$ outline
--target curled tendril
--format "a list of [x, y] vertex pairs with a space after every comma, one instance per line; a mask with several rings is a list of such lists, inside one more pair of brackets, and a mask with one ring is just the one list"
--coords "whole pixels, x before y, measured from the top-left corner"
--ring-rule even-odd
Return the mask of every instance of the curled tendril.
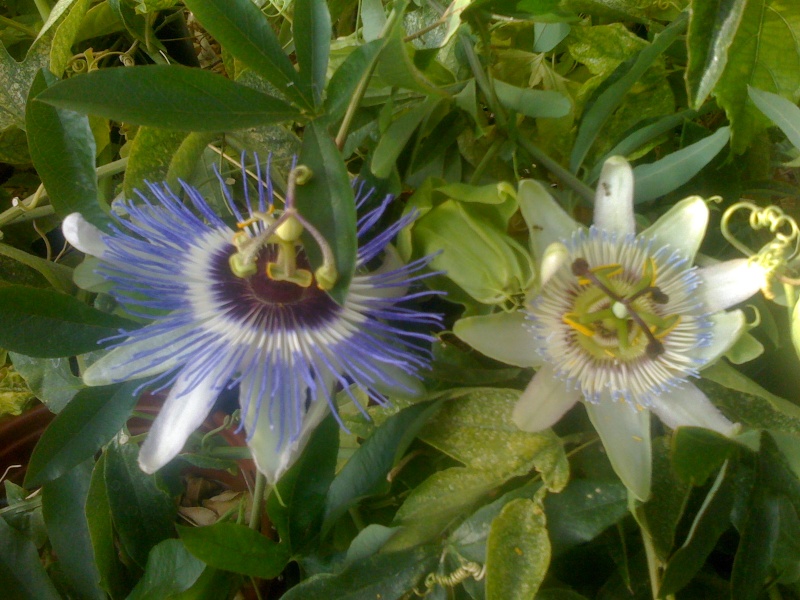
[[[763, 207], [747, 201], [741, 201], [728, 208], [723, 214], [721, 221], [721, 230], [723, 235], [728, 242], [753, 261], [764, 267], [768, 274], [768, 279], [774, 277], [777, 271], [782, 268], [800, 252], [800, 230], [796, 221], [774, 205]], [[769, 242], [757, 252], [754, 251], [736, 237], [730, 230], [729, 224], [732, 215], [741, 209], [749, 211], [748, 225], [754, 230], [768, 229], [774, 236], [773, 240]], [[775, 296], [767, 289], [763, 289], [766, 298], [770, 299]]]
[[471, 577], [478, 581], [482, 580], [485, 576], [486, 572], [486, 566], [473, 562], [462, 559], [462, 565], [450, 574], [441, 574], [434, 572], [428, 574], [425, 579], [425, 591], [414, 590], [416, 595], [420, 597], [424, 597], [430, 594], [437, 585], [443, 587], [452, 588]]

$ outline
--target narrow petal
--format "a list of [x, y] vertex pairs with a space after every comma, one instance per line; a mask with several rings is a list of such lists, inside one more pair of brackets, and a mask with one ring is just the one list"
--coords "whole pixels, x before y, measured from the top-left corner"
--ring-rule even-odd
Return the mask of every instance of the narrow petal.
[[646, 501], [650, 495], [652, 467], [650, 435], [650, 418], [649, 411], [645, 409], [635, 409], [623, 401], [612, 401], [606, 392], [597, 404], [587, 402], [586, 406], [589, 416], [603, 443], [612, 466], [623, 483], [638, 500]]
[[546, 364], [541, 367], [520, 397], [515, 406], [512, 414], [512, 418], [517, 427], [523, 431], [536, 432], [549, 428], [557, 422], [578, 400], [582, 396], [580, 390], [568, 389], [565, 383], [556, 377], [554, 371], [550, 365]]
[[711, 403], [704, 393], [691, 383], [686, 382], [681, 386], [661, 395], [653, 401], [652, 410], [666, 425], [673, 429], [683, 426], [694, 426], [706, 428], [727, 436], [732, 435], [738, 431], [739, 425], [732, 423]]
[[710, 343], [706, 346], [692, 350], [691, 355], [703, 362], [701, 367], [712, 363], [731, 348], [746, 329], [746, 323], [744, 314], [740, 309], [727, 312], [720, 312], [710, 316], [711, 328]]
[[[328, 413], [329, 406], [321, 389], [315, 399], [311, 401], [303, 418], [300, 432], [293, 438], [280, 430], [282, 429], [270, 420], [270, 412], [266, 406], [262, 406], [262, 410], [249, 410], [245, 426], [248, 435], [248, 443], [258, 470], [264, 474], [269, 484], [274, 485], [299, 457], [317, 426]], [[253, 398], [240, 398], [241, 406], [254, 406], [265, 399]], [[240, 390], [259, 390], [260, 386], [245, 379], [241, 384]], [[328, 385], [331, 394], [333, 385], [329, 381], [321, 385]]]
[[176, 381], [153, 424], [149, 433], [140, 450], [138, 463], [144, 472], [152, 473], [161, 468], [180, 452], [189, 436], [194, 431], [201, 425], [211, 410], [221, 389], [228, 382], [229, 374], [223, 372], [226, 361], [220, 361], [207, 375], [198, 381], [190, 365], [186, 367]]
[[463, 318], [456, 322], [453, 329], [456, 336], [486, 356], [507, 364], [522, 367], [529, 367], [541, 364], [541, 359], [538, 353], [539, 344], [530, 331], [524, 312], [518, 311], [510, 313], [501, 313]]
[[654, 240], [656, 247], [667, 245], [681, 252], [682, 256], [692, 264], [701, 244], [707, 228], [709, 217], [709, 210], [703, 199], [698, 196], [692, 196], [683, 200], [675, 205], [650, 227], [641, 233], [642, 237]]
[[540, 260], [546, 248], [552, 243], [570, 238], [573, 232], [580, 227], [563, 209], [542, 184], [534, 180], [521, 180], [517, 197], [521, 213], [529, 229], [531, 249], [535, 259]]
[[594, 214], [594, 225], [603, 230], [622, 236], [635, 234], [635, 222], [633, 208], [633, 201], [634, 185], [633, 172], [629, 164], [623, 157], [615, 156], [607, 160], [602, 169], [596, 192]]
[[[89, 367], [83, 374], [83, 381], [88, 386], [100, 386], [127, 380], [154, 376], [169, 371], [188, 359], [183, 351], [195, 341], [198, 336], [196, 324], [192, 324], [182, 328], [170, 330], [165, 333], [138, 340], [131, 338], [126, 342], [110, 351]], [[190, 333], [189, 337], [183, 337]]]
[[102, 238], [103, 234], [99, 229], [84, 219], [80, 213], [71, 213], [62, 221], [62, 231], [66, 240], [73, 246], [82, 252], [99, 258], [103, 256], [108, 249]]
[[760, 265], [745, 259], [735, 259], [700, 269], [698, 274], [703, 284], [700, 289], [700, 296], [708, 312], [713, 313], [720, 311], [745, 301], [766, 285], [766, 270]]
[[[408, 290], [408, 285], [385, 286], [365, 285], [359, 285], [357, 281], [353, 283], [358, 286], [357, 291], [362, 296], [374, 298], [397, 298], [406, 294]], [[402, 268], [406, 265], [393, 245], [390, 244], [385, 247], [385, 253], [382, 263], [377, 269], [370, 271], [370, 276], [375, 276], [391, 272]]]

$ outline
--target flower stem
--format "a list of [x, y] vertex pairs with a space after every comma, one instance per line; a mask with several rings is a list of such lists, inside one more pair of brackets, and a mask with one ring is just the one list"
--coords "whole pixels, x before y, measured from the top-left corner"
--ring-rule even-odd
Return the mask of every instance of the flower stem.
[[635, 507], [631, 504], [630, 509], [633, 513], [636, 521], [638, 523], [642, 538], [646, 556], [652, 596], [653, 600], [659, 600], [660, 576], [660, 562], [657, 556], [652, 537], [646, 525], [646, 516], [641, 505]]
[[249, 523], [249, 528], [258, 531], [260, 526], [261, 508], [265, 497], [266, 483], [266, 477], [259, 471], [256, 476], [253, 498]]

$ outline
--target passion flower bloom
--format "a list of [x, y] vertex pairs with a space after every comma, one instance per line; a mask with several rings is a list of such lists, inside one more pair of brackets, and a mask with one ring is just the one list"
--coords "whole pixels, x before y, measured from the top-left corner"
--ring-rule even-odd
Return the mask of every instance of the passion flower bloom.
[[701, 197], [690, 197], [678, 203], [650, 227], [636, 236], [633, 206], [633, 173], [627, 161], [616, 156], [605, 163], [595, 200], [594, 223], [588, 230], [574, 222], [539, 184], [529, 180], [520, 185], [519, 200], [531, 231], [533, 251], [541, 267], [538, 293], [524, 311], [463, 319], [456, 324], [455, 333], [483, 353], [514, 365], [540, 367], [514, 408], [513, 420], [521, 430], [536, 432], [553, 426], [577, 401], [582, 400], [620, 479], [640, 501], [649, 497], [651, 481], [650, 412], [655, 413], [668, 427], [701, 426], [729, 436], [739, 428], [724, 417], [690, 379], [699, 376], [699, 370], [726, 352], [746, 328], [741, 310], [724, 310], [743, 301], [765, 286], [766, 269], [743, 258], [700, 268], [692, 266], [707, 227], [709, 211]]
[[[367, 391], [370, 398], [384, 403], [385, 393], [413, 395], [419, 391], [418, 372], [427, 366], [427, 358], [416, 349], [432, 338], [423, 332], [437, 323], [440, 317], [416, 310], [412, 304], [430, 292], [408, 290], [410, 285], [425, 277], [426, 258], [404, 265], [389, 242], [414, 216], [405, 217], [382, 231], [376, 227], [391, 198], [363, 214], [358, 222], [359, 249], [355, 274], [341, 306], [324, 291], [337, 275], [328, 262], [312, 274], [299, 236], [303, 228], [311, 232], [326, 257], [332, 256], [328, 244], [292, 206], [293, 189], [297, 168], [293, 169], [284, 210], [274, 210], [271, 185], [260, 183], [257, 203], [247, 198], [246, 215], [242, 215], [225, 187], [228, 204], [239, 225], [236, 232], [215, 213], [197, 190], [182, 183], [189, 207], [165, 185], [149, 185], [149, 196], [140, 193], [140, 202], [123, 202], [127, 218], [116, 218], [112, 231], [103, 233], [75, 212], [62, 223], [65, 237], [74, 247], [101, 260], [97, 272], [112, 284], [111, 294], [129, 314], [153, 320], [139, 329], [123, 332], [117, 346], [83, 372], [83, 380], [90, 387], [141, 378], [146, 384], [171, 389], [140, 450], [139, 464], [146, 473], [155, 472], [180, 452], [190, 434], [205, 420], [221, 391], [238, 385], [242, 420], [256, 465], [274, 483], [298, 456], [314, 428], [334, 405], [334, 394], [338, 386], [349, 391], [353, 384]], [[370, 194], [359, 194], [358, 205], [363, 208]]]

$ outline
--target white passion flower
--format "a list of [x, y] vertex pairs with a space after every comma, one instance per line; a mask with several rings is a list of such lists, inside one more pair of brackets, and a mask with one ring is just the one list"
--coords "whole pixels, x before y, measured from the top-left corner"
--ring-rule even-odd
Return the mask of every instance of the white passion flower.
[[594, 224], [588, 230], [574, 222], [541, 185], [534, 181], [521, 182], [518, 198], [531, 232], [533, 251], [540, 267], [539, 293], [528, 303], [527, 311], [461, 319], [454, 328], [457, 335], [484, 354], [511, 364], [539, 367], [514, 409], [513, 420], [521, 430], [536, 432], [553, 426], [579, 399], [583, 401], [618, 476], [638, 500], [644, 501], [650, 495], [651, 476], [650, 411], [670, 427], [701, 426], [729, 436], [738, 429], [716, 409], [703, 392], [689, 381], [705, 366], [726, 352], [746, 328], [743, 312], [724, 310], [745, 300], [765, 286], [766, 270], [742, 258], [702, 268], [692, 266], [707, 227], [709, 211], [701, 197], [690, 197], [678, 203], [649, 228], [636, 236], [633, 206], [633, 173], [625, 159], [613, 156], [604, 166], [595, 199]]
[[[367, 391], [370, 398], [385, 403], [384, 393], [413, 395], [419, 391], [418, 373], [429, 361], [417, 348], [433, 339], [425, 332], [440, 321], [438, 316], [416, 310], [415, 303], [431, 293], [409, 288], [425, 277], [426, 258], [404, 265], [389, 242], [413, 219], [413, 214], [381, 230], [377, 225], [392, 197], [363, 213], [358, 222], [359, 248], [356, 272], [342, 306], [325, 293], [322, 278], [332, 276], [326, 265], [312, 274], [299, 237], [305, 220], [295, 211], [291, 216], [293, 169], [284, 211], [273, 205], [271, 184], [259, 182], [257, 201], [251, 203], [245, 184], [246, 214], [240, 212], [223, 182], [228, 204], [238, 223], [236, 232], [214, 212], [196, 189], [182, 183], [186, 204], [165, 185], [149, 185], [149, 195], [123, 204], [128, 218], [117, 218], [109, 234], [100, 231], [75, 212], [62, 223], [65, 237], [76, 248], [101, 260], [97, 272], [112, 284], [111, 294], [129, 314], [154, 320], [139, 329], [122, 332], [118, 345], [85, 371], [82, 380], [91, 387], [140, 378], [148, 385], [171, 389], [140, 450], [139, 463], [150, 474], [178, 455], [190, 434], [205, 420], [221, 390], [238, 385], [242, 420], [256, 465], [273, 484], [298, 456], [316, 426], [334, 405], [336, 387], [348, 390], [353, 383]], [[358, 192], [357, 203], [362, 210], [371, 196]], [[325, 242], [314, 229], [313, 235], [326, 254]]]

